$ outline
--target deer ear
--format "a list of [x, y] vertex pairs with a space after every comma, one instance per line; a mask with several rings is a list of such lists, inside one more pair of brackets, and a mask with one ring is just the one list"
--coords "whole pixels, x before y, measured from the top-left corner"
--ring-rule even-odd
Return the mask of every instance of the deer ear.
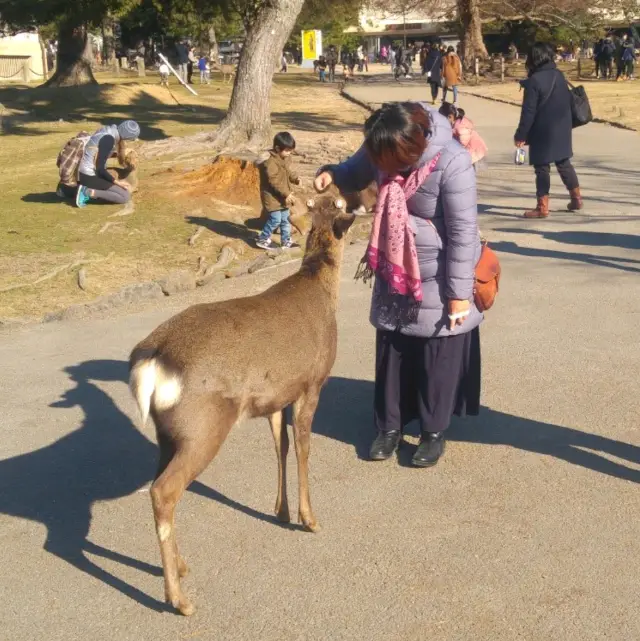
[[339, 240], [344, 236], [354, 221], [356, 217], [354, 214], [340, 213], [334, 220], [332, 226], [335, 237]]

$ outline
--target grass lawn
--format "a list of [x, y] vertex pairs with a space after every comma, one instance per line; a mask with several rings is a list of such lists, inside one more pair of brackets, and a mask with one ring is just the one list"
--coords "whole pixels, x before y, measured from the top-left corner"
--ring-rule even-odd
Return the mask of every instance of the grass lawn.
[[[210, 86], [195, 86], [200, 95], [196, 98], [175, 83], [169, 91], [160, 87], [156, 76], [133, 80], [98, 75], [99, 87], [46, 90], [15, 86], [0, 87], [0, 186], [3, 206], [0, 216], [0, 290], [11, 285], [29, 283], [59, 267], [78, 260], [110, 257], [102, 262], [87, 265], [87, 291], [77, 287], [77, 268], [64, 270], [52, 278], [35, 285], [0, 293], [0, 317], [36, 317], [75, 303], [87, 302], [128, 284], [160, 277], [174, 269], [196, 270], [199, 256], [213, 263], [222, 245], [231, 241], [238, 254], [254, 252], [247, 240], [256, 233], [245, 228], [244, 222], [260, 214], [256, 207], [228, 206], [210, 197], [179, 189], [184, 172], [212, 160], [213, 153], [202, 145], [192, 152], [163, 150], [162, 143], [176, 137], [212, 131], [223, 118], [232, 89], [217, 76]], [[80, 210], [54, 196], [57, 182], [56, 156], [66, 141], [80, 130], [92, 132], [102, 125], [116, 123], [128, 117], [137, 120], [142, 127], [140, 189], [134, 196], [135, 212], [131, 216], [110, 218], [120, 207], [94, 204]], [[335, 161], [350, 154], [359, 144], [365, 112], [340, 97], [335, 86], [320, 85], [311, 74], [293, 73], [275, 76], [272, 97], [273, 130], [290, 129], [296, 138], [301, 156], [297, 161], [302, 174], [310, 176], [321, 163]], [[206, 226], [194, 248], [186, 244], [197, 225]], [[226, 227], [208, 225], [208, 221], [220, 218], [232, 222]], [[115, 223], [103, 231], [106, 221]]]

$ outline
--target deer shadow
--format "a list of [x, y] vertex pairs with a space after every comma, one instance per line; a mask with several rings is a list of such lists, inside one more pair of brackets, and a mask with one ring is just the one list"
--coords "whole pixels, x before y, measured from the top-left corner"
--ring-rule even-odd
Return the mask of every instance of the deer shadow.
[[[44, 549], [84, 573], [95, 578], [155, 611], [169, 611], [169, 607], [99, 566], [88, 555], [101, 557], [156, 576], [162, 576], [162, 567], [147, 563], [94, 543], [88, 538], [94, 503], [122, 498], [141, 489], [154, 478], [158, 459], [158, 447], [135, 427], [129, 418], [95, 382], [126, 382], [128, 378], [128, 362], [116, 360], [93, 360], [64, 368], [74, 385], [49, 407], [56, 408], [81, 407], [84, 417], [79, 427], [50, 445], [0, 461], [0, 487], [5, 489], [0, 495], [0, 513], [41, 523], [47, 531]], [[278, 523], [275, 518], [243, 505], [195, 480], [188, 490], [262, 521], [271, 522], [290, 529], [299, 529], [296, 525]], [[152, 511], [149, 505], [149, 522], [152, 523]]]

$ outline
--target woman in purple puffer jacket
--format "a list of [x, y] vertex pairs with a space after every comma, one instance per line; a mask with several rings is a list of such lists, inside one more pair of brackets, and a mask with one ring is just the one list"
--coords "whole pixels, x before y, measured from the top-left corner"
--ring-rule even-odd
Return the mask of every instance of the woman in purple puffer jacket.
[[370, 449], [371, 460], [386, 460], [396, 451], [401, 439], [403, 426], [417, 415], [421, 425], [421, 440], [412, 462], [420, 468], [435, 465], [444, 451], [445, 433], [453, 414], [478, 414], [480, 398], [480, 349], [479, 326], [483, 318], [473, 302], [474, 274], [481, 250], [477, 219], [476, 180], [470, 155], [453, 137], [448, 119], [421, 103], [387, 103], [365, 122], [365, 145], [346, 162], [321, 169], [314, 186], [321, 192], [333, 183], [344, 192], [360, 191], [376, 179], [379, 191], [371, 238], [359, 275], [365, 278], [375, 277], [370, 319], [376, 330], [375, 417], [377, 435]]

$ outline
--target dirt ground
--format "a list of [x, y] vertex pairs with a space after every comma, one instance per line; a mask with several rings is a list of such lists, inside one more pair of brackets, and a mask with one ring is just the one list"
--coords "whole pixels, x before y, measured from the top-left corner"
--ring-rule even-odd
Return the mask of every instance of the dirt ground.
[[[85, 303], [130, 283], [158, 278], [176, 269], [196, 270], [201, 259], [213, 264], [223, 245], [230, 244], [243, 261], [260, 251], [251, 246], [261, 209], [255, 199], [222, 198], [209, 179], [200, 190], [193, 185], [194, 171], [213, 160], [209, 145], [195, 142], [222, 121], [232, 88], [216, 74], [210, 86], [195, 86], [200, 96], [194, 97], [176, 84], [164, 90], [154, 76], [134, 80], [100, 76], [98, 88], [44, 90], [21, 87], [0, 87], [0, 117], [2, 137], [0, 147], [0, 187], [3, 191], [3, 211], [0, 220], [0, 318], [36, 318], [72, 304]], [[143, 161], [139, 170], [140, 190], [134, 197], [135, 209], [132, 215], [118, 216], [119, 206], [92, 204], [81, 211], [56, 197], [57, 171], [55, 160], [63, 144], [80, 130], [94, 131], [103, 124], [115, 123], [128, 117], [140, 121], [143, 141], [136, 144]], [[293, 161], [305, 181], [300, 196], [305, 199], [318, 166], [348, 157], [359, 146], [365, 111], [340, 97], [337, 85], [320, 85], [311, 74], [292, 73], [276, 75], [272, 93], [272, 121], [274, 131], [287, 129], [296, 137], [298, 154]], [[180, 136], [196, 136], [193, 143], [178, 149], [170, 143]], [[83, 261], [87, 261], [85, 290], [78, 288], [78, 273]], [[205, 228], [192, 247], [187, 242], [199, 226]], [[44, 276], [51, 276], [39, 283], [2, 292], [6, 288], [36, 281]]]
[[[638, 93], [640, 89], [640, 81], [635, 80], [620, 82], [588, 80], [572, 80], [573, 84], [582, 84], [587, 92], [594, 116], [605, 121], [618, 124], [636, 130], [640, 130], [640, 105], [638, 101]], [[523, 95], [518, 82], [512, 80], [504, 83], [483, 84], [476, 86], [469, 86], [464, 88], [465, 92], [480, 96], [486, 96], [521, 105]]]

